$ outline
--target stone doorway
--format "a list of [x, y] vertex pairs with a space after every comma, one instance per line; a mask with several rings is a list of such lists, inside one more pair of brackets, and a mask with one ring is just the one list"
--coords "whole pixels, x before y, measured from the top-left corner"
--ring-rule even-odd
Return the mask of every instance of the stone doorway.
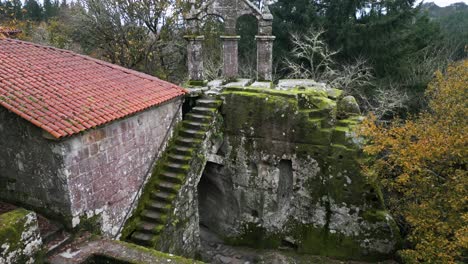
[[233, 208], [233, 204], [228, 201], [232, 199], [232, 191], [226, 188], [229, 184], [225, 182], [226, 179], [221, 175], [222, 165], [208, 162], [203, 173], [197, 188], [198, 194], [198, 201], [199, 219], [200, 226], [208, 229], [212, 232], [219, 235], [222, 234], [223, 227], [225, 224], [225, 220], [230, 218], [234, 220], [236, 218], [232, 215], [239, 210], [237, 208]]

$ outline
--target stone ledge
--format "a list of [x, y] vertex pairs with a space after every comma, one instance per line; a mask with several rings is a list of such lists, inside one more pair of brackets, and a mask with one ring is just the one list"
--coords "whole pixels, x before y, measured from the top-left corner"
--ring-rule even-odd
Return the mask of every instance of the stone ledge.
[[230, 36], [224, 35], [219, 37], [223, 40], [228, 40], [237, 41], [241, 39], [241, 36], [235, 35], [237, 36]]
[[205, 40], [205, 36], [201, 35], [186, 35], [182, 37], [187, 40], [197, 41], [201, 41]]
[[141, 263], [164, 264], [168, 263], [179, 264], [203, 263], [198, 261], [175, 256], [139, 246], [119, 241], [109, 240], [104, 239], [102, 240], [88, 241], [72, 244], [70, 248], [49, 258], [49, 263], [54, 264], [71, 264], [88, 263], [85, 261], [90, 261], [97, 257], [101, 258], [105, 258], [113, 261], [127, 263]]
[[261, 41], [272, 41], [276, 39], [276, 37], [275, 36], [265, 35], [258, 35], [254, 37], [256, 38], [254, 39]]

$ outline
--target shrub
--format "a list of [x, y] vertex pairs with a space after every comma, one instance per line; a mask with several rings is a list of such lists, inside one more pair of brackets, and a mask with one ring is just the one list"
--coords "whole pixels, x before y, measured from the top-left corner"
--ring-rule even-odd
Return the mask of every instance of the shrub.
[[429, 109], [416, 117], [406, 121], [395, 121], [390, 126], [379, 125], [374, 117], [367, 119], [361, 127], [361, 134], [369, 139], [364, 151], [373, 157], [366, 166], [370, 175], [375, 175], [375, 180], [379, 181], [388, 192], [387, 203], [394, 215], [401, 220], [400, 225], [405, 230], [408, 245], [398, 253], [406, 263], [467, 263], [468, 237], [468, 206], [467, 143], [467, 119], [468, 107], [467, 103], [468, 87], [468, 59], [449, 67], [445, 75], [439, 72], [429, 86], [426, 94], [429, 100]]

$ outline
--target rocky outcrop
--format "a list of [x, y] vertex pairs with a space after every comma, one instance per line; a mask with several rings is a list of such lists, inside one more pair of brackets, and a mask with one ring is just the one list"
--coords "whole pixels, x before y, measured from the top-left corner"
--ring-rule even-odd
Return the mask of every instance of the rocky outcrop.
[[382, 259], [393, 253], [399, 238], [399, 233], [394, 221], [385, 209], [379, 189], [366, 178], [359, 165], [360, 159], [364, 158], [353, 129], [361, 120], [354, 98], [342, 96], [340, 90], [317, 87], [298, 87], [284, 91], [267, 89], [232, 87], [223, 92], [224, 142], [216, 154], [218, 161], [207, 165], [199, 186], [200, 222], [232, 244], [264, 248], [291, 247], [299, 252], [350, 259]]
[[40, 251], [42, 244], [36, 214], [32, 212], [22, 209], [17, 209], [0, 215], [0, 264], [19, 263], [24, 263], [28, 264], [37, 263], [36, 258]]

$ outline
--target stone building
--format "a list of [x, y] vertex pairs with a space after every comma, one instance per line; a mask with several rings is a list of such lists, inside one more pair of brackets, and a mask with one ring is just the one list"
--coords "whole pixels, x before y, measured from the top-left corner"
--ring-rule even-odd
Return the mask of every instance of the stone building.
[[71, 52], [11, 39], [0, 39], [0, 199], [24, 206], [57, 218], [70, 227], [76, 226], [84, 219], [93, 218], [100, 222], [103, 233], [109, 236], [117, 234], [136, 201], [153, 165], [163, 151], [175, 124], [181, 119], [181, 107], [185, 90], [177, 86], [153, 77]]

